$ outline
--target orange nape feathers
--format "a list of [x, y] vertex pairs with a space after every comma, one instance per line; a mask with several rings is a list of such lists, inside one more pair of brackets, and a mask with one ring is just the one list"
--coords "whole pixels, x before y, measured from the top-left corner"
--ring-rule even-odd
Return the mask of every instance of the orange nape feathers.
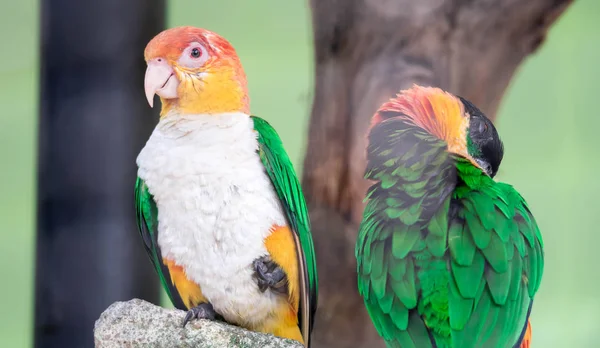
[[[165, 59], [172, 68], [179, 82], [177, 89], [177, 98], [167, 99], [161, 98], [162, 107], [161, 116], [173, 111], [179, 114], [217, 114], [231, 112], [241, 112], [249, 114], [249, 100], [246, 76], [238, 56], [234, 48], [226, 39], [215, 33], [205, 29], [187, 26], [168, 29], [155, 36], [148, 44], [145, 49], [144, 56], [147, 62], [158, 58]], [[185, 49], [196, 43], [207, 49], [203, 54], [209, 55], [201, 66], [195, 67], [181, 63], [183, 54], [190, 55]]]
[[[470, 158], [468, 154], [466, 133], [469, 125], [469, 116], [465, 114], [464, 105], [457, 97], [438, 88], [414, 85], [411, 89], [399, 91], [398, 95], [382, 105], [372, 118], [371, 128], [391, 117], [402, 117], [440, 139], [445, 141], [448, 145], [448, 151]], [[388, 112], [392, 112], [391, 116], [387, 116]]]

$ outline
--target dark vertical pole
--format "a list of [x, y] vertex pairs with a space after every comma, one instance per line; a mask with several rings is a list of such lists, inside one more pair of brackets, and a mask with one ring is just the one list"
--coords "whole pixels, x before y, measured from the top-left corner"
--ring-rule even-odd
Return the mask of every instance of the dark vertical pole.
[[157, 115], [146, 103], [143, 91], [144, 70], [143, 51], [146, 43], [164, 27], [165, 0], [113, 0], [91, 1], [47, 0], [42, 2], [42, 38], [38, 210], [35, 328], [35, 347], [93, 347], [93, 326], [102, 311], [115, 301], [142, 298], [156, 303], [160, 300], [158, 282], [143, 248], [135, 224], [133, 190], [136, 174], [135, 158], [155, 125]]

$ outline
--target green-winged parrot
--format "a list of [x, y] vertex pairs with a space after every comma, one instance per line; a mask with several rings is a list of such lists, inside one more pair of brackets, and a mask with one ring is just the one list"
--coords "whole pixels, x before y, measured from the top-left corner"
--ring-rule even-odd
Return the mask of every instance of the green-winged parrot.
[[382, 105], [373, 117], [368, 139], [366, 179], [373, 181], [366, 198], [366, 205], [358, 236], [355, 253], [357, 259], [358, 287], [374, 325], [389, 347], [415, 348], [528, 347], [531, 339], [530, 315], [534, 297], [539, 288], [544, 266], [543, 240], [536, 221], [523, 197], [512, 186], [493, 180], [503, 157], [503, 145], [493, 124], [480, 110], [467, 100], [436, 88], [414, 86]]
[[137, 158], [138, 176], [135, 192], [138, 224], [147, 251], [170, 298], [176, 307], [188, 311], [184, 324], [194, 318], [222, 318], [228, 322], [250, 329], [300, 341], [308, 347], [317, 303], [317, 277], [314, 251], [305, 199], [291, 162], [276, 131], [264, 120], [250, 114], [246, 76], [235, 50], [228, 41], [214, 32], [195, 27], [179, 27], [162, 31], [148, 43], [144, 55], [148, 66], [144, 82], [146, 95], [151, 106], [156, 93], [160, 98], [162, 107], [158, 124]]

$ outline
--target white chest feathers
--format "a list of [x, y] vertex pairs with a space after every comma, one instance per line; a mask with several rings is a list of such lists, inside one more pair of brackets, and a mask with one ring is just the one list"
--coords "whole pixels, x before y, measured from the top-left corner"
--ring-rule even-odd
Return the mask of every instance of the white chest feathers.
[[264, 242], [273, 225], [285, 225], [286, 221], [279, 201], [257, 153], [257, 136], [253, 129], [253, 121], [245, 114], [233, 113], [220, 115], [166, 116], [159, 123], [137, 159], [139, 177], [145, 181], [157, 204], [159, 225], [158, 243], [164, 257], [183, 267], [188, 278], [200, 285], [203, 294], [213, 305], [216, 311], [230, 321], [251, 323], [270, 313], [279, 301], [270, 292], [260, 293], [253, 277], [252, 263], [254, 259], [267, 254]]

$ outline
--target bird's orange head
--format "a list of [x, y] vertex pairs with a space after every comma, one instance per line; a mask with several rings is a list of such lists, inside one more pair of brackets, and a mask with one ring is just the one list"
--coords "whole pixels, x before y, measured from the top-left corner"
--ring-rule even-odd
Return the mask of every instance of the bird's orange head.
[[383, 104], [373, 117], [371, 123], [372, 127], [390, 118], [399, 117], [409, 123], [421, 128], [442, 141], [446, 142], [448, 151], [462, 156], [468, 159], [476, 166], [492, 177], [496, 174], [503, 157], [504, 152], [502, 143], [494, 125], [477, 107], [467, 100], [437, 88], [414, 85], [412, 88], [402, 91], [394, 98]]
[[160, 33], [149, 42], [144, 53], [147, 67], [144, 85], [146, 96], [150, 105], [153, 106], [154, 93], [160, 97], [162, 105], [161, 116], [171, 113], [183, 115], [196, 114], [217, 114], [229, 112], [241, 112], [249, 114], [249, 101], [246, 78], [240, 61], [234, 48], [227, 40], [215, 33], [204, 29], [187, 26], [169, 29]]

